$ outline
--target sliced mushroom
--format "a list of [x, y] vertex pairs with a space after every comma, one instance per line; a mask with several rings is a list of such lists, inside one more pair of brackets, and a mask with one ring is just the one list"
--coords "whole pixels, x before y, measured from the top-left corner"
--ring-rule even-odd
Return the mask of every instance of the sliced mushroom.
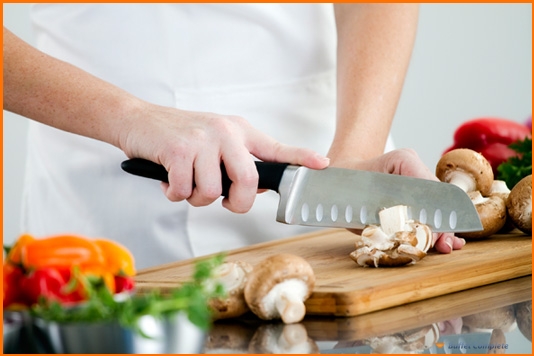
[[426, 252], [432, 247], [433, 241], [431, 229], [426, 225], [418, 223], [408, 218], [407, 206], [400, 205], [385, 209], [379, 212], [379, 216], [380, 226], [374, 225], [367, 226], [356, 240], [355, 244], [356, 250], [349, 255], [358, 265], [376, 267], [383, 266], [392, 267], [405, 265], [419, 261], [426, 256]]
[[511, 191], [506, 202], [508, 213], [512, 221], [517, 228], [526, 234], [532, 235], [532, 174], [520, 180], [511, 190]]
[[296, 255], [283, 253], [270, 256], [259, 263], [250, 274], [244, 291], [245, 299], [251, 311], [260, 318], [266, 320], [281, 318], [284, 323], [296, 323], [304, 318], [306, 311], [304, 303], [310, 296], [315, 284], [315, 276], [312, 268], [306, 260]]
[[476, 191], [480, 191], [483, 196], [488, 196], [491, 188], [494, 177], [491, 165], [484, 156], [474, 150], [463, 148], [452, 150], [443, 155], [438, 162], [436, 168], [436, 176], [440, 181], [450, 183], [456, 185], [466, 192]]
[[249, 345], [249, 352], [256, 354], [264, 353], [281, 354], [316, 354], [320, 352], [319, 348], [315, 342], [308, 336], [306, 328], [301, 324], [292, 324], [288, 325], [282, 324], [268, 324], [259, 327]]
[[217, 268], [214, 272], [214, 279], [223, 285], [227, 294], [226, 298], [218, 298], [210, 300], [210, 305], [214, 312], [214, 320], [237, 317], [244, 314], [249, 310], [244, 297], [244, 289], [247, 281], [247, 277], [254, 268], [248, 262], [238, 261], [234, 262], [226, 262], [219, 266]]
[[479, 191], [475, 191], [467, 193], [468, 194], [476, 208], [484, 230], [471, 232], [459, 232], [455, 234], [460, 237], [472, 239], [488, 237], [500, 231], [505, 225], [507, 217], [507, 211], [505, 201], [497, 194], [492, 195], [489, 197], [483, 197]]

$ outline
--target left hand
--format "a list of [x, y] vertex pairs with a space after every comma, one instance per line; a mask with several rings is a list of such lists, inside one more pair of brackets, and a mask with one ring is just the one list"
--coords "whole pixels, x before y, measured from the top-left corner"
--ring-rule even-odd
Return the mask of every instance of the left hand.
[[[357, 160], [348, 162], [344, 161], [337, 161], [332, 157], [330, 166], [372, 171], [384, 173], [400, 175], [439, 181], [437, 178], [421, 160], [416, 152], [411, 149], [398, 149], [372, 159], [366, 160]], [[453, 233], [434, 233], [434, 248], [441, 253], [450, 253], [454, 250], [461, 249], [466, 243], [464, 239], [456, 237]]]

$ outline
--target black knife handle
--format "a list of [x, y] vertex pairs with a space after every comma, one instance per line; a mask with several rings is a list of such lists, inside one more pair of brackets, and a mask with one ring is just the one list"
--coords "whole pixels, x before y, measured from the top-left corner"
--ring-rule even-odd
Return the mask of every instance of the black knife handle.
[[[162, 181], [168, 183], [168, 173], [164, 167], [149, 160], [138, 158], [134, 158], [122, 162], [121, 167], [123, 170], [131, 174], [143, 177]], [[278, 192], [279, 185], [284, 171], [288, 165], [287, 163], [266, 162], [254, 161], [259, 175], [258, 189], [268, 189]], [[222, 196], [228, 197], [230, 186], [232, 183], [227, 174], [224, 164], [221, 162], [222, 186]]]

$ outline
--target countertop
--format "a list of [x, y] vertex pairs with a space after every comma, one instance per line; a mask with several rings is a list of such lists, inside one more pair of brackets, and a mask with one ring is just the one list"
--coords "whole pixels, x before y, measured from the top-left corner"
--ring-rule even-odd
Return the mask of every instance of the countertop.
[[[307, 316], [301, 323], [288, 325], [278, 322], [261, 321], [252, 315], [246, 315], [238, 319], [218, 321], [208, 335], [204, 353], [290, 353], [294, 351], [301, 353], [398, 353], [410, 351], [417, 353], [485, 353], [489, 351], [507, 353], [532, 353], [531, 330], [525, 327], [525, 323], [514, 316], [520, 310], [529, 310], [531, 316], [532, 284], [532, 276], [527, 276], [437, 297], [396, 307], [351, 317], [339, 317]], [[506, 319], [511, 318], [507, 325], [496, 325]], [[531, 322], [526, 325], [531, 328]]]

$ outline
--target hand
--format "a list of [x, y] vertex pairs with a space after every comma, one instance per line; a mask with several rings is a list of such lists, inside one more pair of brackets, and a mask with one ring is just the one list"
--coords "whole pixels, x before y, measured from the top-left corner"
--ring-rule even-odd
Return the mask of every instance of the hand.
[[210, 204], [220, 197], [222, 193], [220, 163], [224, 162], [228, 175], [232, 182], [228, 197], [223, 200], [223, 206], [233, 212], [244, 213], [250, 209], [257, 193], [258, 175], [254, 162], [254, 156], [263, 161], [282, 162], [306, 166], [315, 169], [322, 169], [328, 166], [329, 159], [307, 149], [288, 146], [280, 143], [252, 127], [245, 119], [235, 116], [227, 116], [210, 113], [185, 111], [172, 108], [144, 104], [137, 120], [131, 120], [120, 140], [120, 147], [130, 158], [135, 157], [144, 158], [163, 165], [168, 171], [169, 183], [161, 183], [164, 193], [170, 201], [187, 200], [192, 206], [204, 206]]
[[[437, 177], [426, 167], [414, 150], [408, 149], [398, 149], [369, 160], [342, 161], [344, 162], [336, 161], [333, 157], [331, 166], [336, 166], [340, 167], [373, 171], [391, 174], [395, 174], [438, 181]], [[465, 244], [465, 240], [457, 237], [451, 233], [434, 233], [434, 248], [441, 253], [449, 253], [456, 249], [461, 249]]]

